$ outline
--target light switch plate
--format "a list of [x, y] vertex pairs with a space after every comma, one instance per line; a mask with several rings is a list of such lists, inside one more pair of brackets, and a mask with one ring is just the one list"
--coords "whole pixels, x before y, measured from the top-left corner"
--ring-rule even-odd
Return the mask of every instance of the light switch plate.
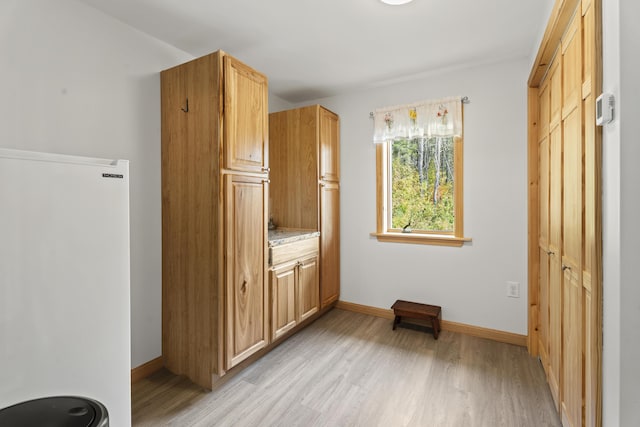
[[507, 296], [513, 298], [519, 298], [520, 296], [520, 291], [519, 282], [509, 281], [507, 283]]

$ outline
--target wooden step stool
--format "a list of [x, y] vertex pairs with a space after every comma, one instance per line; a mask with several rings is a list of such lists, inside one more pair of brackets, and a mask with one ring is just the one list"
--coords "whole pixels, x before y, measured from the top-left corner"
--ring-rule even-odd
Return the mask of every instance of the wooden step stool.
[[401, 322], [401, 318], [405, 317], [430, 321], [432, 326], [433, 335], [436, 340], [441, 329], [440, 327], [441, 307], [437, 306], [399, 300], [397, 300], [391, 307], [394, 311], [395, 318], [394, 320], [392, 329], [395, 330], [397, 325]]

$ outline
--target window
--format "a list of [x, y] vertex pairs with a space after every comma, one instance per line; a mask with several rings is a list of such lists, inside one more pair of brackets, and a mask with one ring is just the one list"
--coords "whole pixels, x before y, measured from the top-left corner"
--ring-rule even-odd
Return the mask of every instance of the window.
[[463, 141], [462, 136], [462, 104], [459, 97], [376, 110], [375, 117], [375, 130], [374, 140], [377, 144], [377, 232], [372, 234], [382, 241], [458, 246], [470, 240], [463, 235], [462, 158]]

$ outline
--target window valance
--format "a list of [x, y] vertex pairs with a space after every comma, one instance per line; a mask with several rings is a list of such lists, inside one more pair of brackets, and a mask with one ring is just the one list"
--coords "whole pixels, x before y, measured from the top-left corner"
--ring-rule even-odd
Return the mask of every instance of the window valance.
[[374, 132], [373, 143], [381, 143], [401, 139], [422, 137], [426, 138], [437, 137], [450, 137], [462, 135], [462, 98], [458, 96], [419, 102], [377, 109], [373, 112], [374, 124]]

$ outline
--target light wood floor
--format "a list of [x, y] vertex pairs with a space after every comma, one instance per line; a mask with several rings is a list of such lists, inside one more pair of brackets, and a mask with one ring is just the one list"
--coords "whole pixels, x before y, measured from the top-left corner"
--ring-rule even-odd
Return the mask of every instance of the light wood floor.
[[530, 358], [525, 348], [443, 331], [437, 341], [423, 331], [403, 328], [392, 331], [389, 320], [334, 309], [212, 392], [207, 392], [185, 379], [163, 370], [134, 385], [132, 392], [133, 426], [393, 426], [510, 426], [561, 426], [542, 369], [537, 359]]

